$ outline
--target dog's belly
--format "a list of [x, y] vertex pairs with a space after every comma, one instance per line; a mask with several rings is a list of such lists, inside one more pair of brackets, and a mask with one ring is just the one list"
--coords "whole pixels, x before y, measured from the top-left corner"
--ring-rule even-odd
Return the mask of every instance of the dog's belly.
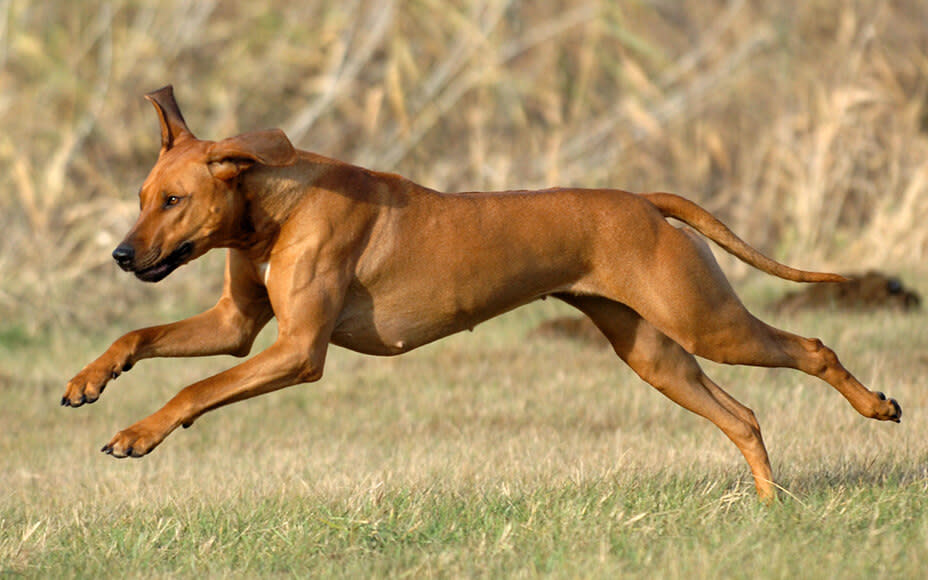
[[382, 356], [390, 356], [404, 353], [423, 345], [461, 331], [470, 329], [491, 316], [473, 318], [447, 317], [440, 319], [416, 319], [412, 316], [394, 318], [388, 322], [377, 324], [366, 323], [360, 320], [348, 320], [338, 326], [332, 334], [331, 342], [336, 345], [366, 354]]
[[483, 288], [471, 289], [433, 283], [419, 287], [408, 285], [386, 295], [372, 295], [361, 292], [351, 293], [340, 315], [331, 338], [331, 343], [362, 353], [387, 356], [400, 354], [455, 333], [468, 330], [489, 319], [552, 293], [572, 290], [572, 285], [564, 276], [540, 278], [541, 282], [529, 286], [503, 283]]

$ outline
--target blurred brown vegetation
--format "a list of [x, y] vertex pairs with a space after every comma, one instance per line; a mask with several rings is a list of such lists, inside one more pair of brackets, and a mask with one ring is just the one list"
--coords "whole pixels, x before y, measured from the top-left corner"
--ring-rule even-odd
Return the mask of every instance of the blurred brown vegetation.
[[8, 0], [0, 3], [0, 220], [0, 320], [15, 320], [30, 332], [65, 323], [85, 327], [131, 314], [141, 300], [174, 300], [173, 304], [207, 305], [215, 299], [221, 258], [184, 268], [159, 292], [118, 274], [108, 255], [136, 215], [136, 190], [156, 157], [159, 137], [154, 114], [141, 94], [172, 82], [190, 126], [199, 137], [215, 139], [252, 129], [282, 127], [299, 147], [378, 169], [398, 172], [428, 186], [451, 191], [561, 185], [675, 191], [703, 203], [757, 247], [799, 267], [844, 269], [891, 263], [916, 266], [928, 249], [928, 103], [928, 6], [921, 0], [794, 1], [716, 0], [550, 1], [471, 0], [250, 2]]

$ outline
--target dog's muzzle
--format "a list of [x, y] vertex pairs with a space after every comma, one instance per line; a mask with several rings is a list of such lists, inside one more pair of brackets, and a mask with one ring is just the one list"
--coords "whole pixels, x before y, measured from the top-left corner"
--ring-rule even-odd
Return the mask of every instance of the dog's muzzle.
[[118, 265], [125, 271], [134, 273], [138, 279], [148, 282], [157, 282], [163, 279], [180, 266], [184, 264], [193, 253], [194, 245], [190, 242], [184, 242], [166, 257], [152, 265], [139, 269], [135, 263], [136, 253], [132, 246], [124, 242], [115, 249], [112, 254]]

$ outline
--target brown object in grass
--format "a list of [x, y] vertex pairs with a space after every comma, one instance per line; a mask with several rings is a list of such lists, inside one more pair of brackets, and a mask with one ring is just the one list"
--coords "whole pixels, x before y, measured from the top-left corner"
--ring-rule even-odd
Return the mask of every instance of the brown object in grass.
[[536, 337], [573, 340], [601, 348], [609, 347], [610, 343], [588, 317], [560, 316], [541, 323], [528, 333], [530, 337]]
[[861, 274], [847, 274], [848, 280], [844, 282], [832, 283], [815, 283], [801, 290], [788, 293], [774, 303], [772, 307], [774, 311], [790, 313], [808, 309], [827, 308], [867, 311], [881, 309], [890, 309], [902, 311], [919, 310], [921, 303], [921, 294], [910, 288], [906, 288], [898, 277], [878, 271], [872, 270]]

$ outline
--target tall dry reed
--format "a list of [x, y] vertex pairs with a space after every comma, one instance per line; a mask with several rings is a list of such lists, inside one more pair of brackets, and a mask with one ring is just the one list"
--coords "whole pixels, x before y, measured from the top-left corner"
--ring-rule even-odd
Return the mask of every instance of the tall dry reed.
[[[131, 316], [132, 305], [160, 294], [118, 278], [107, 254], [134, 218], [136, 189], [156, 156], [158, 135], [153, 113], [140, 94], [171, 82], [194, 132], [207, 139], [270, 126], [283, 127], [300, 147], [385, 170], [397, 171], [433, 188], [456, 190], [563, 185], [677, 191], [703, 203], [759, 248], [803, 267], [846, 269], [875, 264], [918, 265], [928, 247], [928, 230], [919, 222], [928, 212], [928, 111], [928, 8], [921, 0], [784, 2], [683, 0], [675, 3], [482, 0], [257, 2], [9, 1], [0, 2], [0, 189], [0, 275], [0, 319], [13, 320], [30, 333], [62, 323], [90, 327], [102, 318]], [[199, 306], [213, 300], [197, 269], [172, 283]], [[201, 268], [218, 275], [218, 259]]]

